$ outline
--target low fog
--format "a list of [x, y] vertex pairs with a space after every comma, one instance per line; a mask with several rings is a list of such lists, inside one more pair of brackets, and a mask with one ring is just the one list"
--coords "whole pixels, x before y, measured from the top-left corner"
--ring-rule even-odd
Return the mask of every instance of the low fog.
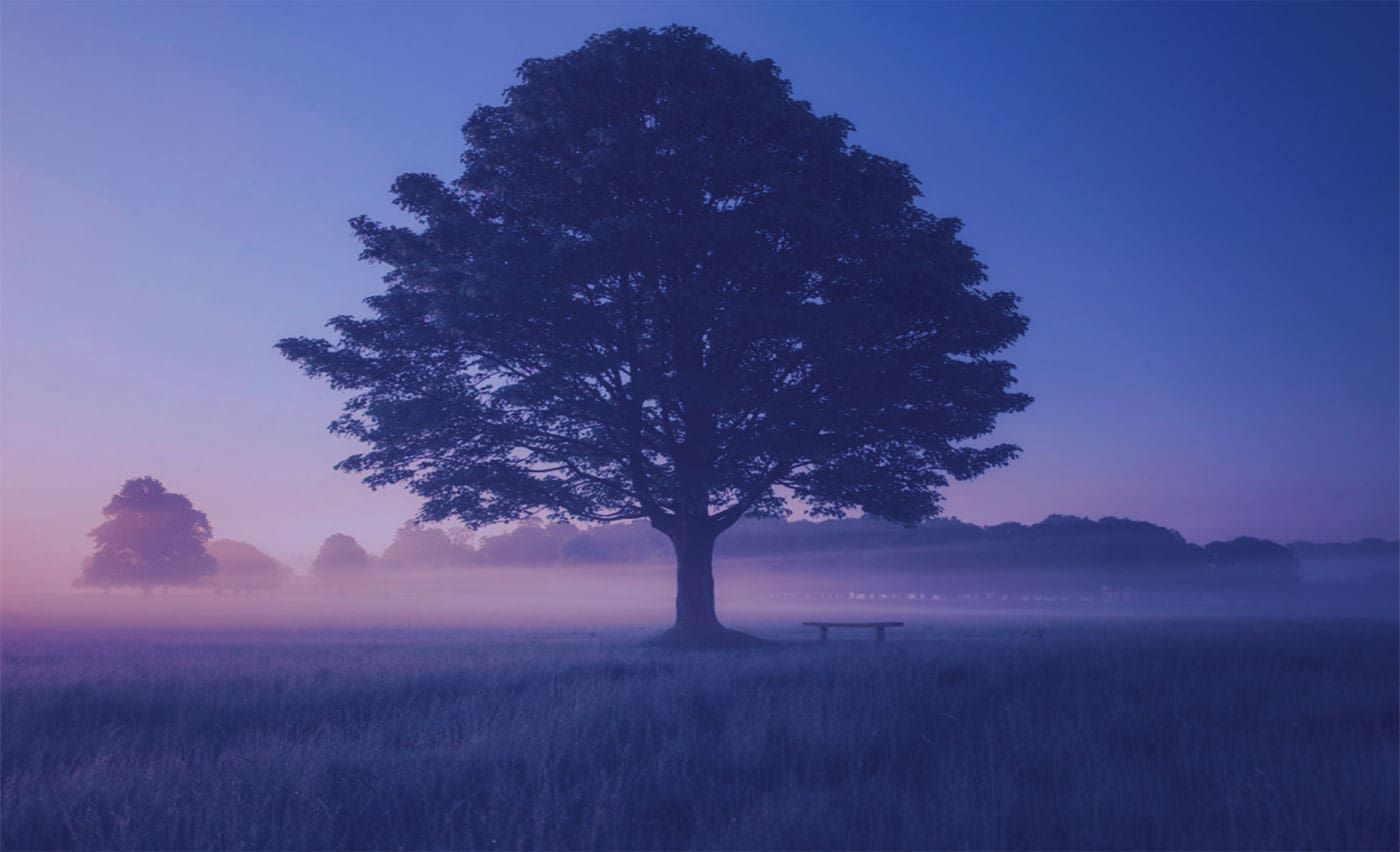
[[[1279, 543], [1247, 538], [1196, 546], [1171, 529], [1139, 521], [1052, 516], [1037, 524], [976, 525], [940, 519], [912, 528], [866, 519], [816, 522], [746, 521], [719, 538], [714, 561], [719, 617], [734, 626], [793, 625], [805, 620], [899, 619], [916, 623], [1005, 618], [1037, 623], [1065, 619], [1177, 616], [1397, 616], [1400, 543], [1375, 539], [1343, 544]], [[582, 631], [665, 627], [674, 616], [674, 564], [669, 541], [642, 522], [584, 528], [531, 522], [495, 535], [476, 536], [461, 528], [403, 525], [383, 553], [370, 553], [344, 532], [326, 537], [314, 558], [290, 566], [249, 543], [217, 538], [206, 546], [218, 569], [192, 585], [78, 586], [81, 567], [71, 567], [60, 591], [7, 590], [0, 605], [6, 629], [111, 625], [204, 628], [434, 627]]]

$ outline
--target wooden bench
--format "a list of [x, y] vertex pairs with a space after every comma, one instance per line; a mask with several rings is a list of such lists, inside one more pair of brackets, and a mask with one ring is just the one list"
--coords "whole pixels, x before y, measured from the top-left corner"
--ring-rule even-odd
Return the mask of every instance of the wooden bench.
[[875, 628], [876, 643], [882, 643], [885, 639], [885, 632], [886, 628], [905, 626], [903, 622], [820, 622], [811, 621], [803, 622], [803, 626], [811, 626], [818, 627], [820, 631], [819, 642], [828, 642], [828, 629], [833, 628]]

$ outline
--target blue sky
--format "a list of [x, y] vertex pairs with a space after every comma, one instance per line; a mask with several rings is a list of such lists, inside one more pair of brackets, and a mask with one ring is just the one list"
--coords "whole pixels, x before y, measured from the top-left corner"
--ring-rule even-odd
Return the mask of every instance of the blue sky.
[[378, 550], [416, 506], [406, 493], [371, 491], [329, 467], [353, 447], [324, 433], [339, 398], [280, 359], [271, 346], [281, 336], [315, 333], [331, 315], [352, 311], [379, 286], [377, 270], [360, 263], [346, 220], [359, 213], [394, 219], [387, 188], [401, 171], [457, 172], [461, 125], [476, 105], [496, 103], [523, 58], [562, 54], [594, 33], [620, 26], [694, 24], [727, 48], [777, 60], [800, 98], [854, 121], [858, 144], [911, 165], [935, 214], [961, 217], [997, 288], [1020, 293], [1032, 329], [1010, 355], [1035, 406], [1006, 420], [997, 436], [1025, 447], [1020, 462], [948, 491], [947, 511], [973, 521], [1036, 520], [1051, 512], [1139, 517], [1176, 527], [1197, 542], [1242, 534], [1321, 540], [1397, 535], [1400, 513], [1400, 91], [1396, 4], [340, 4], [6, 3], [0, 9], [0, 551], [8, 575], [24, 564], [69, 576], [105, 501], [127, 477], [152, 474], [208, 512], [218, 534], [249, 540], [288, 560], [304, 556], [330, 532], [348, 531]]

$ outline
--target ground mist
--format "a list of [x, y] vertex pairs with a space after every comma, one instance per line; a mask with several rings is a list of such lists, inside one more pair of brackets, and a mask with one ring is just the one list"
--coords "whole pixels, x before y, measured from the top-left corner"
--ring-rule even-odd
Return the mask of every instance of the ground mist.
[[0, 843], [5, 849], [390, 848], [739, 848], [818, 849], [991, 848], [1397, 848], [1397, 697], [1400, 657], [1394, 622], [1156, 620], [1128, 623], [907, 627], [879, 648], [866, 635], [835, 634], [825, 646], [790, 628], [735, 625], [784, 640], [755, 651], [689, 652], [644, 648], [631, 636], [519, 635], [391, 630], [205, 634], [177, 631], [5, 634], [0, 681]]

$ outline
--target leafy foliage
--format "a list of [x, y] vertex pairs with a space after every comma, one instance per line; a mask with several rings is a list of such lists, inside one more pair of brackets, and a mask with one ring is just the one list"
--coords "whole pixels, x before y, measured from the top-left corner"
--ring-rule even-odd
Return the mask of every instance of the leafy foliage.
[[1019, 449], [1007, 444], [968, 446], [991, 431], [999, 414], [1024, 409], [1030, 397], [1013, 391], [1012, 365], [995, 357], [1027, 328], [1014, 294], [984, 290], [985, 268], [958, 236], [961, 222], [916, 207], [920, 190], [908, 167], [852, 145], [846, 119], [813, 114], [771, 62], [725, 51], [693, 28], [609, 31], [561, 58], [527, 60], [501, 106], [480, 106], [465, 125], [464, 173], [451, 184], [427, 174], [404, 174], [394, 184], [395, 203], [417, 220], [416, 229], [353, 219], [365, 259], [387, 265], [387, 290], [366, 300], [372, 316], [331, 319], [336, 340], [286, 338], [278, 348], [308, 373], [354, 393], [332, 429], [369, 445], [339, 465], [375, 486], [402, 482], [425, 499], [421, 520], [458, 518], [474, 526], [535, 515], [596, 522], [642, 517], [672, 536], [684, 523], [700, 524], [711, 537], [746, 514], [782, 516], [784, 490], [826, 516], [853, 510], [910, 524], [937, 514], [938, 488], [1011, 461]]
[[197, 510], [184, 495], [168, 492], [159, 480], [149, 477], [129, 479], [103, 510], [106, 521], [90, 533], [96, 544], [96, 552], [86, 561], [80, 584], [106, 587], [133, 586], [149, 589], [154, 586], [197, 584], [216, 570], [216, 562], [204, 549], [213, 534], [206, 514]]

